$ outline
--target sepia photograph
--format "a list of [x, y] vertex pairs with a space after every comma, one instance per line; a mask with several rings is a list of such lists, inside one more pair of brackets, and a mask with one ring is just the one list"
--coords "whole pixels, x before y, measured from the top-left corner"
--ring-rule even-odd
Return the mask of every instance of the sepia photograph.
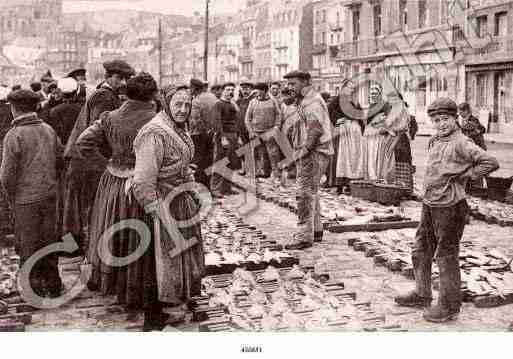
[[[12, 355], [29, 342], [40, 356], [48, 334], [72, 348], [89, 336], [138, 358], [150, 352], [130, 353], [130, 338], [159, 338], [164, 346], [222, 354], [271, 358], [362, 354], [366, 346], [380, 356], [396, 343], [420, 352], [416, 344], [443, 340], [451, 347], [460, 343], [452, 335], [464, 332], [471, 336], [493, 332], [492, 341], [513, 331], [513, 18], [512, 0], [0, 0], [0, 340], [19, 339]], [[105, 332], [114, 333], [119, 341], [108, 341]], [[354, 352], [339, 349], [352, 343]], [[472, 344], [461, 348], [473, 352]]]

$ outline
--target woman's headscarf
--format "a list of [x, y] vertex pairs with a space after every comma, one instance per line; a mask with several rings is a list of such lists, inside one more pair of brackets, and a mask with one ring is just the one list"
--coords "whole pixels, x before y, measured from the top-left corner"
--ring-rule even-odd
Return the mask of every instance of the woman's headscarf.
[[[171, 100], [175, 94], [182, 90], [189, 90], [189, 86], [182, 84], [173, 84], [165, 87], [161, 90], [160, 99], [161, 105], [163, 110], [174, 123], [174, 119], [170, 109], [169, 104]], [[190, 111], [187, 117], [188, 119], [190, 115]], [[176, 124], [179, 126], [182, 124]]]

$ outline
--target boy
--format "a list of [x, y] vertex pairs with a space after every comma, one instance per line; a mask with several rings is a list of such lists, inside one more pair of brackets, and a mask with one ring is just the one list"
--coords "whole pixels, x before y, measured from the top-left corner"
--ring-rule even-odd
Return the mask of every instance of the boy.
[[[4, 139], [2, 163], [0, 169], [0, 179], [15, 216], [15, 233], [17, 241], [17, 251], [21, 258], [22, 265], [37, 251], [57, 241], [55, 228], [56, 224], [56, 197], [58, 172], [62, 169], [62, 161], [63, 147], [54, 130], [37, 116], [36, 111], [40, 96], [29, 90], [18, 90], [9, 94], [8, 98], [13, 116], [12, 127], [7, 133]], [[54, 253], [38, 260], [30, 273], [30, 284], [36, 294], [53, 298], [60, 296], [62, 285], [58, 270], [58, 258]]]
[[[412, 259], [416, 284], [416, 289], [408, 294], [394, 298], [398, 305], [413, 307], [428, 307], [423, 314], [427, 321], [439, 323], [455, 319], [460, 311], [461, 303], [461, 275], [459, 265], [459, 245], [463, 232], [468, 211], [465, 192], [466, 182], [485, 176], [499, 168], [498, 161], [476, 145], [461, 132], [456, 120], [458, 109], [455, 102], [447, 98], [441, 98], [434, 101], [428, 108], [428, 114], [437, 132], [430, 140], [428, 147], [428, 160], [424, 184], [425, 188], [421, 218], [421, 222], [416, 235], [416, 243], [412, 253]], [[431, 289], [431, 268], [434, 257], [439, 268], [440, 283], [438, 302], [435, 306], [429, 307], [432, 300]]]

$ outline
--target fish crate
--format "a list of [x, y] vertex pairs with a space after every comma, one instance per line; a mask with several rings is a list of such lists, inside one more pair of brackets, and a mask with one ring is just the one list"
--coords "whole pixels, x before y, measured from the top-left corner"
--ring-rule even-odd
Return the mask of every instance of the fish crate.
[[408, 188], [404, 187], [395, 184], [377, 183], [375, 185], [376, 201], [381, 204], [386, 205], [399, 205], [402, 198], [404, 198], [407, 194]]
[[513, 177], [504, 178], [498, 177], [486, 177], [487, 187], [487, 198], [498, 201], [504, 202], [509, 194], [509, 190], [513, 182]]
[[376, 190], [375, 185], [377, 184], [373, 181], [356, 180], [350, 182], [350, 191], [352, 196], [376, 203], [377, 198], [376, 195]]

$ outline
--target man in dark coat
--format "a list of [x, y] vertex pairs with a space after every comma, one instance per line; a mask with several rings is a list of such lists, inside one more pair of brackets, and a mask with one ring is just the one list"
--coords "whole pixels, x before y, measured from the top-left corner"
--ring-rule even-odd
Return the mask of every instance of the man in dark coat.
[[475, 116], [473, 116], [471, 108], [468, 103], [461, 103], [458, 107], [460, 119], [460, 126], [463, 134], [470, 138], [474, 143], [480, 147], [485, 150], [487, 149], [485, 142], [484, 135], [486, 129]]
[[[247, 81], [240, 83], [240, 96], [236, 102], [237, 106], [239, 107], [240, 115], [238, 119], [239, 121], [239, 131], [242, 142], [244, 144], [248, 143], [250, 139], [248, 131], [245, 125], [245, 118], [248, 107], [250, 102], [252, 98], [251, 96], [251, 92], [253, 88], [253, 84]], [[245, 171], [245, 166], [242, 166], [242, 173], [240, 174], [245, 174], [246, 170]]]
[[[97, 89], [86, 102], [79, 115], [65, 149], [65, 158], [69, 163], [67, 171], [64, 197], [63, 234], [71, 233], [80, 245], [87, 244], [83, 242], [87, 237], [87, 228], [96, 191], [101, 176], [105, 169], [102, 160], [88, 159], [86, 162], [75, 148], [76, 141], [82, 132], [98, 119], [102, 113], [115, 110], [122, 105], [118, 95], [121, 89], [126, 86], [126, 81], [136, 73], [132, 67], [122, 60], [114, 60], [104, 63], [105, 73], [105, 81], [98, 85]], [[102, 154], [108, 158], [110, 154]], [[83, 254], [78, 252], [74, 254]]]
[[79, 87], [77, 93], [77, 98], [76, 96], [77, 101], [81, 103], [81, 104], [85, 104], [86, 100], [86, 80], [87, 82], [86, 73], [86, 69], [82, 68], [78, 68], [70, 72], [66, 77], [73, 78], [78, 83]]

